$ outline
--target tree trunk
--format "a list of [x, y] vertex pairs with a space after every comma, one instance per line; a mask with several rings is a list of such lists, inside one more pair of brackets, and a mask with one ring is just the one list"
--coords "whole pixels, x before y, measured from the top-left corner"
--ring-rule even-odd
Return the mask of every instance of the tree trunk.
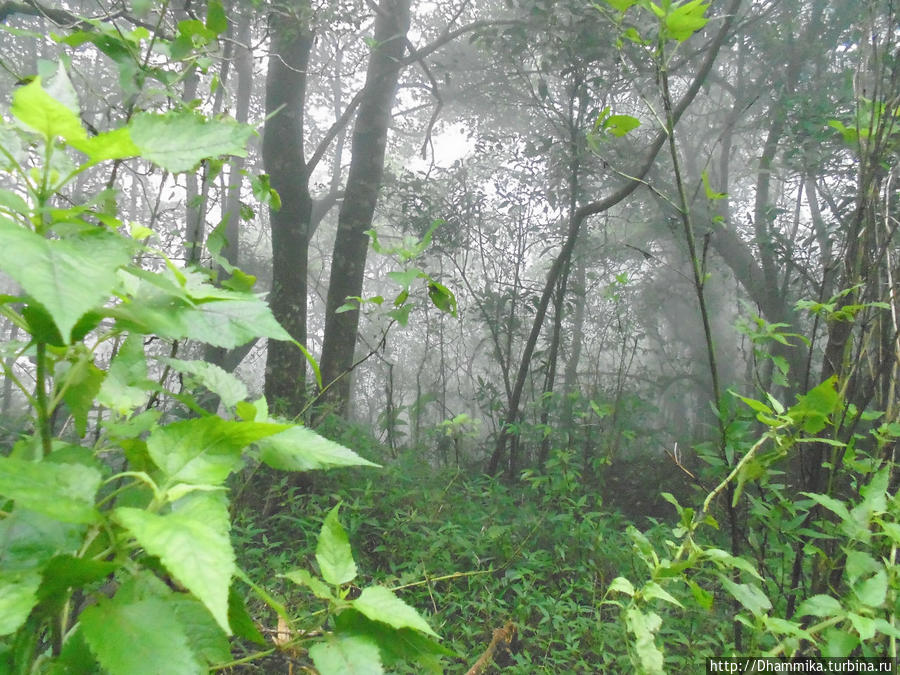
[[361, 296], [369, 239], [366, 232], [371, 226], [383, 175], [387, 134], [409, 23], [410, 0], [381, 0], [374, 28], [374, 47], [369, 60], [366, 81], [353, 132], [351, 148], [352, 156], [344, 198], [339, 215], [326, 304], [326, 318], [321, 366], [323, 384], [328, 387], [324, 393], [324, 401], [340, 414], [346, 413], [350, 393], [350, 380], [345, 376], [352, 367], [360, 313], [356, 310], [338, 313], [337, 309], [346, 302], [347, 296]]
[[[304, 150], [304, 107], [309, 57], [314, 35], [308, 24], [309, 2], [302, 2], [296, 14], [290, 16], [274, 11], [269, 16], [269, 27], [272, 38], [266, 85], [266, 122], [263, 141], [263, 160], [272, 185], [281, 197], [280, 210], [270, 209], [273, 264], [273, 278], [270, 304], [275, 317], [300, 344], [306, 342], [309, 225], [312, 208]], [[291, 342], [269, 341], [265, 373], [265, 395], [271, 407], [285, 414], [297, 414], [303, 407], [305, 396], [306, 359]]]

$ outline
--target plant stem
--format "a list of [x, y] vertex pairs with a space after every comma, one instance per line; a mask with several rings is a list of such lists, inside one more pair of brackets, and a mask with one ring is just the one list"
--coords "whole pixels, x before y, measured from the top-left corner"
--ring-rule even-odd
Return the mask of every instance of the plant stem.
[[47, 374], [46, 369], [47, 364], [46, 343], [38, 342], [36, 346], [36, 354], [37, 366], [35, 390], [36, 409], [38, 425], [38, 431], [41, 441], [41, 458], [50, 454], [52, 447], [52, 433], [49, 408], [46, 387]]

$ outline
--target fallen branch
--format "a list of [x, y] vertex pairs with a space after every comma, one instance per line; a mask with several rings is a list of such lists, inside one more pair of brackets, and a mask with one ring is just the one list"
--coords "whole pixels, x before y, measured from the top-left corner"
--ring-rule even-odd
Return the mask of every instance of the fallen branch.
[[517, 626], [510, 620], [502, 628], [494, 630], [492, 639], [487, 648], [466, 675], [482, 675], [493, 660], [494, 655], [499, 648], [508, 648], [516, 636]]

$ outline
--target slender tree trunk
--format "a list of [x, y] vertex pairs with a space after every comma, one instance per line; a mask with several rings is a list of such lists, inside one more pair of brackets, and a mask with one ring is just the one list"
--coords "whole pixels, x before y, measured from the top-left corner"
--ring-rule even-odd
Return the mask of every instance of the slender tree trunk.
[[383, 175], [387, 136], [401, 61], [406, 45], [405, 36], [409, 26], [410, 0], [382, 0], [379, 5], [374, 28], [374, 46], [369, 60], [366, 81], [352, 137], [352, 156], [344, 198], [339, 215], [326, 304], [326, 317], [321, 369], [324, 386], [334, 382], [324, 393], [324, 400], [342, 415], [346, 412], [350, 394], [350, 380], [346, 376], [353, 363], [360, 313], [356, 310], [338, 313], [337, 309], [346, 302], [347, 296], [361, 296], [369, 241], [366, 231], [371, 227]]
[[[287, 15], [274, 10], [269, 16], [269, 27], [272, 38], [266, 84], [266, 123], [263, 141], [263, 160], [272, 185], [281, 197], [280, 210], [270, 209], [270, 223], [272, 236], [273, 276], [270, 304], [274, 315], [295, 340], [303, 344], [306, 340], [309, 225], [312, 207], [304, 149], [304, 108], [309, 58], [314, 36], [309, 24], [309, 3], [304, 0], [294, 14]], [[265, 396], [273, 408], [287, 414], [296, 414], [302, 409], [305, 398], [306, 359], [293, 343], [269, 341], [265, 373]]]

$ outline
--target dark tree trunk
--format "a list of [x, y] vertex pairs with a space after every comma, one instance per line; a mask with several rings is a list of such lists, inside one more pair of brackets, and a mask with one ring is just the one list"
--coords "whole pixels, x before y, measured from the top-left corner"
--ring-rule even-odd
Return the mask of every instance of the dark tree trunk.
[[[314, 36], [308, 22], [309, 3], [304, 1], [295, 16], [274, 12], [268, 17], [272, 41], [266, 83], [266, 122], [263, 143], [263, 156], [265, 168], [282, 201], [280, 210], [270, 210], [273, 263], [273, 283], [269, 299], [273, 314], [294, 339], [305, 344], [307, 317], [307, 279], [309, 228], [312, 206], [303, 144], [305, 94], [307, 79], [307, 67]], [[271, 406], [285, 414], [296, 414], [302, 409], [305, 397], [306, 361], [301, 351], [290, 342], [269, 341], [265, 374], [265, 395]]]
[[345, 376], [352, 366], [359, 322], [359, 311], [336, 312], [349, 296], [361, 296], [369, 240], [366, 232], [371, 226], [383, 175], [385, 150], [392, 106], [406, 42], [405, 37], [409, 24], [410, 0], [381, 0], [374, 28], [374, 47], [369, 60], [366, 81], [352, 137], [352, 156], [344, 199], [340, 211], [333, 255], [326, 307], [326, 319], [321, 367], [323, 383], [327, 388], [323, 399], [342, 415], [346, 410], [350, 392], [350, 380]]

